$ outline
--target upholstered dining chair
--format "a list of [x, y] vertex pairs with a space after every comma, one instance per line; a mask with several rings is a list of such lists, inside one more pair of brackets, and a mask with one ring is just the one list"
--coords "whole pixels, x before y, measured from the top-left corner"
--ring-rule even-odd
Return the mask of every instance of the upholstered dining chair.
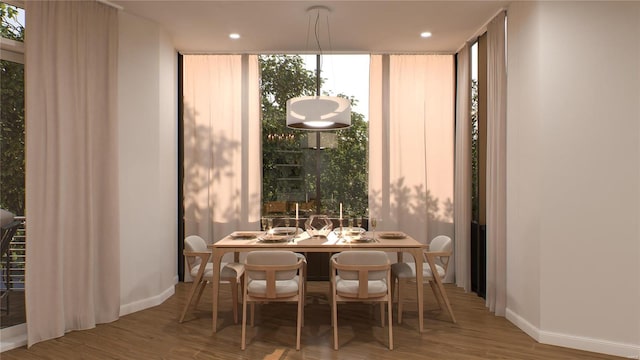
[[[213, 281], [214, 270], [211, 261], [211, 252], [207, 247], [205, 240], [197, 235], [191, 235], [185, 238], [184, 243], [185, 248], [183, 253], [185, 257], [190, 274], [193, 279], [193, 284], [189, 293], [188, 299], [184, 306], [179, 322], [182, 323], [195, 294], [197, 293], [194, 308], [197, 307], [204, 289], [208, 283]], [[220, 282], [229, 282], [231, 290], [234, 323], [238, 323], [238, 286], [242, 284], [242, 279], [244, 272], [244, 266], [239, 263], [222, 263], [220, 268], [214, 271], [220, 271]]]
[[253, 251], [248, 253], [245, 259], [245, 274], [243, 292], [242, 325], [241, 338], [241, 349], [246, 350], [246, 330], [247, 304], [251, 303], [251, 324], [254, 324], [254, 306], [256, 302], [297, 302], [296, 346], [296, 350], [300, 350], [301, 327], [304, 315], [304, 274], [303, 269], [305, 261], [300, 255], [290, 251]]
[[[301, 228], [296, 228], [295, 226], [293, 227], [274, 227], [271, 231], [272, 233], [277, 234], [282, 233], [283, 230], [289, 231], [294, 230], [292, 231], [296, 231], [295, 234], [301, 234], [305, 231]], [[296, 253], [298, 257], [298, 258], [303, 260], [303, 265], [302, 274], [305, 281], [304, 285], [306, 291], [306, 284], [307, 274], [306, 276], [307, 268], [307, 253]], [[303, 326], [304, 324], [304, 318], [303, 320]]]
[[[423, 284], [429, 283], [440, 308], [442, 308], [443, 301], [451, 318], [454, 323], [456, 322], [446, 291], [442, 290], [435, 284], [433, 272], [427, 260], [434, 264], [437, 272], [435, 275], [442, 279], [445, 277], [452, 251], [453, 242], [449, 236], [439, 235], [430, 242], [428, 250], [424, 252], [423, 274]], [[416, 284], [416, 272], [414, 263], [406, 263], [402, 262], [391, 265], [392, 280], [394, 285], [397, 283], [398, 313], [397, 318], [400, 325], [402, 321], [403, 305], [405, 299], [406, 287], [410, 283]]]
[[393, 351], [392, 312], [392, 301], [390, 281], [390, 263], [385, 252], [379, 251], [347, 251], [333, 255], [330, 260], [331, 274], [331, 283], [332, 319], [334, 342], [334, 349], [338, 350], [337, 302], [380, 302], [381, 314], [381, 325], [384, 326], [384, 305], [386, 301], [388, 316], [388, 335], [389, 349]]

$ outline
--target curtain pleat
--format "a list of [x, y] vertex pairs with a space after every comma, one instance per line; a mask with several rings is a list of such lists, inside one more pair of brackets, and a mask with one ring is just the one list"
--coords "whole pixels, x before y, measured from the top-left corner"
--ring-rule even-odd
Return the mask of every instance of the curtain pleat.
[[372, 55], [370, 73], [369, 151], [369, 200], [370, 216], [379, 218], [379, 229], [403, 230], [426, 244], [438, 234], [445, 234], [453, 237], [453, 178], [455, 86], [454, 62], [452, 55]]
[[115, 320], [119, 317], [120, 302], [118, 157], [116, 85], [118, 33], [117, 9], [95, 2], [55, 1], [27, 1], [26, 6], [26, 22], [30, 25], [26, 35], [26, 208], [28, 240], [26, 244], [26, 311], [29, 347], [38, 342], [61, 336], [67, 331], [92, 328], [97, 324]]
[[505, 12], [498, 14], [488, 25], [487, 32], [487, 82], [487, 180], [487, 210], [486, 303], [490, 310], [499, 316], [504, 316], [506, 311], [506, 125], [506, 86]]
[[184, 167], [185, 171], [184, 184], [185, 228], [186, 235], [198, 235], [212, 243], [239, 229], [259, 229], [261, 194], [261, 139], [259, 73], [258, 57], [254, 55], [184, 55]]
[[454, 219], [455, 237], [455, 269], [457, 286], [462, 287], [467, 291], [471, 291], [471, 274], [470, 270], [471, 254], [470, 248], [471, 207], [471, 72], [470, 45], [466, 44], [457, 55], [457, 96], [455, 142]]

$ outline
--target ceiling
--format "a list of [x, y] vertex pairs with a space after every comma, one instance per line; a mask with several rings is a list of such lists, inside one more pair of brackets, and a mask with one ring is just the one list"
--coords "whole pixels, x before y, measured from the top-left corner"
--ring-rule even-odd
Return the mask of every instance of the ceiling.
[[[110, 0], [115, 4], [121, 6], [125, 12], [145, 18], [159, 24], [170, 36], [178, 51], [185, 53], [318, 53], [313, 30], [318, 11], [307, 11], [311, 6], [322, 5], [328, 8], [329, 12], [320, 12], [319, 32], [320, 47], [323, 53], [453, 53], [472, 37], [501, 9], [506, 7], [510, 1], [457, 1], [453, 0], [443, 1], [269, 1], [201, 1], [168, 0], [150, 1]], [[424, 39], [419, 36], [424, 31], [432, 32], [432, 37]], [[240, 33], [240, 39], [232, 40], [228, 35], [233, 32]]]

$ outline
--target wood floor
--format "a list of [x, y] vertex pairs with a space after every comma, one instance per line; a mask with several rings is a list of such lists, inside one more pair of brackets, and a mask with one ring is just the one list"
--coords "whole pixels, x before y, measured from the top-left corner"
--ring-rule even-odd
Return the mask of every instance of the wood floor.
[[417, 333], [418, 320], [415, 303], [407, 304], [402, 326], [394, 323], [394, 351], [388, 350], [387, 329], [380, 326], [378, 309], [366, 304], [349, 304], [339, 305], [338, 317], [340, 349], [334, 352], [332, 345], [332, 330], [330, 326], [330, 309], [326, 302], [327, 282], [309, 282], [305, 321], [302, 337], [302, 349], [295, 351], [295, 304], [268, 304], [260, 306], [256, 316], [256, 326], [248, 329], [247, 350], [240, 351], [241, 326], [233, 323], [228, 286], [223, 286], [221, 296], [221, 309], [218, 333], [211, 334], [211, 292], [208, 288], [197, 310], [190, 312], [182, 325], [177, 321], [190, 284], [179, 283], [176, 288], [176, 294], [159, 306], [125, 316], [112, 323], [100, 325], [91, 330], [70, 332], [63, 337], [37, 344], [29, 349], [19, 348], [0, 354], [2, 360], [21, 359], [261, 359], [268, 360], [291, 359], [523, 359], [621, 359], [616, 357], [574, 350], [537, 343], [504, 318], [494, 316], [485, 309], [484, 300], [471, 293], [466, 293], [452, 285], [446, 285], [458, 323], [452, 324], [446, 312], [439, 309], [429, 288], [425, 287], [425, 333]]

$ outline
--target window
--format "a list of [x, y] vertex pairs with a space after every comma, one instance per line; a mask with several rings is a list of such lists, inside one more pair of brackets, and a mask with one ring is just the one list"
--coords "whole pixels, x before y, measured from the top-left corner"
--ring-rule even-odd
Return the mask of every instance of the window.
[[260, 58], [261, 74], [263, 175], [262, 214], [268, 216], [295, 215], [295, 204], [299, 204], [300, 217], [316, 213], [338, 215], [339, 203], [343, 203], [345, 216], [360, 217], [368, 214], [368, 171], [367, 167], [368, 135], [368, 55], [323, 55], [321, 66], [321, 84], [322, 94], [347, 97], [352, 103], [351, 128], [328, 132], [313, 132], [286, 128], [286, 100], [295, 96], [316, 95], [315, 56], [289, 55], [265, 55]]
[[486, 174], [486, 121], [487, 101], [486, 78], [487, 74], [486, 33], [478, 38], [478, 40], [472, 47], [472, 113], [471, 117], [472, 125], [472, 217], [471, 244], [471, 290], [484, 298], [486, 294], [486, 184], [485, 180]]
[[[25, 214], [25, 166], [24, 79], [24, 9], [0, 2], [1, 27], [0, 51], [0, 207], [9, 211], [21, 217]], [[22, 227], [11, 242], [7, 253], [1, 254], [2, 274], [0, 282], [0, 289], [2, 293], [2, 319], [0, 323], [3, 328], [19, 324], [25, 322], [24, 307], [17, 304], [24, 301], [24, 259], [25, 250], [24, 243], [25, 235]]]

